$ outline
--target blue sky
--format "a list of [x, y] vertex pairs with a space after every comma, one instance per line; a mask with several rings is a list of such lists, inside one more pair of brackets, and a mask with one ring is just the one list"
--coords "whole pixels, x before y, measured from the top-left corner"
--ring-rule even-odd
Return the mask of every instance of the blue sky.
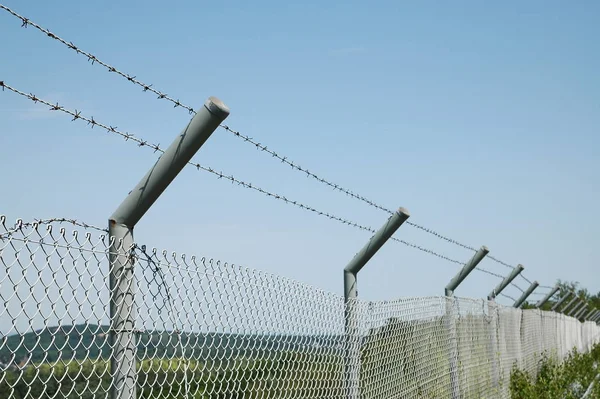
[[[325, 2], [178, 2], [167, 7], [161, 1], [35, 2], [2, 1], [6, 5], [121, 70], [198, 109], [209, 95], [219, 96], [232, 110], [225, 123], [328, 179], [392, 209], [402, 205], [411, 212], [411, 220], [475, 247], [487, 245], [493, 255], [513, 265], [523, 263], [528, 278], [549, 286], [559, 279], [580, 281], [590, 291], [597, 292], [600, 180], [600, 49], [599, 4], [591, 1], [572, 3], [554, 1], [506, 2]], [[369, 238], [369, 234], [307, 212], [187, 167], [136, 227], [136, 241], [163, 249], [212, 257], [281, 275], [342, 294], [342, 268]], [[101, 226], [156, 159], [156, 154], [100, 130], [89, 127], [8, 92], [0, 93], [0, 145], [3, 162], [0, 211], [12, 220], [68, 216]], [[30, 27], [21, 29], [18, 19], [0, 11], [0, 79], [15, 87], [167, 147], [189, 120], [189, 115], [87, 60]], [[282, 165], [219, 128], [194, 159], [271, 191], [376, 229], [388, 215], [330, 189]], [[377, 301], [408, 296], [439, 295], [459, 266], [390, 241], [359, 275], [359, 296]], [[472, 253], [405, 225], [396, 236], [456, 259], [467, 261]], [[484, 297], [498, 281], [494, 277], [474, 272], [457, 291], [457, 296]], [[510, 270], [487, 259], [481, 266], [504, 275]], [[512, 286], [505, 292], [516, 297], [520, 293]]]

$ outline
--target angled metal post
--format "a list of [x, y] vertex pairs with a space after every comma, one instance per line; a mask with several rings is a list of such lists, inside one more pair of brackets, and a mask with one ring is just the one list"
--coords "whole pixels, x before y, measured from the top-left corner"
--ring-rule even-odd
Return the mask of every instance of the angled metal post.
[[137, 395], [136, 345], [135, 328], [137, 313], [135, 305], [134, 250], [133, 229], [136, 224], [219, 125], [229, 114], [229, 109], [218, 98], [210, 97], [179, 135], [109, 218], [109, 227], [110, 247], [109, 251], [110, 323], [109, 341], [111, 349], [110, 360], [111, 379], [110, 392], [110, 399], [135, 399]]
[[525, 301], [533, 292], [539, 285], [538, 281], [534, 281], [522, 295], [517, 299], [513, 305], [514, 308], [520, 308]]
[[356, 306], [355, 300], [358, 296], [357, 281], [357, 274], [375, 254], [392, 236], [397, 230], [410, 216], [407, 210], [403, 208], [399, 208], [375, 234], [371, 238], [366, 244], [353, 258], [344, 269], [345, 324], [346, 340], [346, 354], [345, 369], [347, 385], [348, 390], [347, 395], [348, 399], [359, 399], [360, 395], [359, 388], [360, 366], [360, 342], [356, 322], [355, 306]]
[[566, 306], [565, 306], [559, 311], [562, 313], [566, 315], [567, 315], [567, 310], [574, 304], [578, 303], [578, 298], [575, 292], [572, 292], [573, 296], [574, 295], [572, 299], [568, 302]]
[[445, 288], [445, 296], [453, 296], [455, 290], [470, 273], [481, 261], [489, 252], [488, 247], [482, 246], [451, 280]]
[[488, 296], [488, 300], [493, 301], [499, 293], [500, 294], [524, 269], [524, 267], [520, 264], [511, 271], [509, 275], [504, 278], [492, 291]]
[[559, 291], [560, 287], [557, 285], [550, 291], [540, 300], [538, 302], [535, 306], [536, 308], [540, 308], [554, 295]]
[[597, 311], [597, 309], [596, 308], [592, 308], [584, 317], [584, 320], [590, 320], [590, 319]]
[[581, 307], [585, 305], [585, 301], [584, 301], [579, 298], [578, 299], [577, 303], [566, 315], [571, 317], [575, 315], [581, 308]]
[[578, 312], [577, 311], [574, 317], [579, 320], [587, 310], [588, 306], [588, 304], [586, 303], [584, 303], [584, 307], [583, 305]]
[[563, 303], [572, 295], [572, 292], [568, 292], [562, 297], [552, 306], [551, 311], [558, 311], [558, 310]]
[[[458, 356], [456, 324], [456, 316], [453, 311], [453, 306], [454, 301], [451, 299], [446, 299], [446, 311], [448, 322], [448, 326], [450, 345], [450, 351], [449, 355], [450, 365], [450, 374], [452, 393], [452, 399], [458, 399], [460, 396], [458, 369]], [[481, 261], [489, 252], [488, 247], [482, 246], [451, 280], [445, 288], [444, 292], [446, 297], [453, 297], [455, 290], [460, 284]]]

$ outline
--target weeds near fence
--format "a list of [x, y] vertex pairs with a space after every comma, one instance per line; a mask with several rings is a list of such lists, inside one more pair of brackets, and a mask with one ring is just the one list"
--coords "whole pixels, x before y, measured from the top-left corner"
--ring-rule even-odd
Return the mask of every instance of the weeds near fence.
[[587, 392], [586, 398], [600, 398], [600, 384], [595, 383], [590, 390], [590, 386], [600, 371], [600, 344], [596, 344], [589, 353], [582, 353], [574, 349], [563, 362], [558, 361], [555, 357], [544, 354], [539, 363], [539, 372], [535, 378], [527, 372], [514, 367], [511, 374], [510, 389], [512, 399], [550, 399], [561, 398], [568, 399], [583, 398]]

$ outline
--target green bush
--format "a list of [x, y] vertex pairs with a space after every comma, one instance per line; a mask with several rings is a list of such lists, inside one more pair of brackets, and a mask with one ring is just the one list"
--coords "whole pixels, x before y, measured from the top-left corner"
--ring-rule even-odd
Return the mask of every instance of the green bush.
[[[600, 344], [596, 344], [589, 353], [579, 353], [575, 348], [562, 363], [555, 358], [545, 355], [540, 359], [539, 371], [536, 378], [516, 367], [512, 369], [510, 384], [511, 399], [553, 399], [558, 398], [571, 399], [580, 398], [598, 374], [600, 370], [597, 366], [600, 362]], [[594, 387], [590, 398], [600, 398], [600, 381]]]

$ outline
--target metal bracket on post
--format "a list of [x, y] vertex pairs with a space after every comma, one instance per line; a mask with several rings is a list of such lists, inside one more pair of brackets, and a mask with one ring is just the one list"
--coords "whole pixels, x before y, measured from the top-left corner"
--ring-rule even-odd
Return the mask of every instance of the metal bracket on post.
[[353, 258], [344, 269], [345, 324], [346, 340], [346, 356], [345, 369], [348, 392], [348, 399], [359, 399], [360, 355], [360, 344], [356, 327], [355, 300], [358, 296], [357, 283], [357, 274], [375, 254], [392, 236], [396, 231], [410, 216], [407, 210], [403, 208], [399, 208], [375, 234], [371, 238], [367, 243]]
[[521, 296], [521, 297], [517, 299], [513, 305], [514, 308], [520, 308], [525, 301], [533, 292], [539, 285], [538, 281], [534, 281], [529, 287]]
[[470, 273], [481, 261], [489, 252], [488, 247], [482, 246], [466, 264], [462, 268], [457, 275], [453, 278], [451, 280], [445, 288], [445, 295], [449, 297], [453, 296], [455, 290]]
[[510, 274], [503, 279], [492, 291], [488, 296], [488, 300], [491, 301], [495, 300], [496, 296], [500, 294], [524, 269], [524, 268], [520, 263], [517, 267], [512, 270]]
[[577, 303], [578, 299], [575, 292], [572, 292], [573, 296], [574, 295], [572, 299], [567, 303], [567, 305], [562, 308], [560, 312], [566, 315], [567, 315], [566, 311], [574, 304]]
[[452, 399], [459, 399], [460, 395], [458, 361], [458, 348], [456, 326], [456, 316], [453, 311], [454, 293], [456, 289], [489, 252], [488, 247], [482, 246], [466, 264], [461, 269], [458, 274], [454, 276], [445, 288], [444, 292], [446, 297], [446, 312], [448, 327], [450, 346], [449, 360], [450, 362], [450, 380], [451, 378]]
[[148, 210], [219, 125], [229, 114], [229, 108], [215, 97], [210, 97], [181, 133], [160, 157], [154, 165], [127, 196], [109, 219], [109, 229], [110, 247], [109, 251], [110, 325], [109, 340], [112, 351], [110, 355], [110, 366], [112, 381], [110, 387], [110, 399], [135, 399], [137, 395], [137, 374], [136, 357], [137, 351], [135, 328], [137, 314], [135, 306], [134, 251], [133, 229], [135, 225]]
[[566, 292], [564, 296], [562, 297], [552, 306], [551, 311], [558, 311], [559, 308], [565, 300], [569, 298], [572, 294], [572, 292]]
[[555, 286], [552, 290], [547, 293], [535, 306], [536, 308], [540, 308], [554, 295], [558, 292], [560, 288], [559, 286]]

